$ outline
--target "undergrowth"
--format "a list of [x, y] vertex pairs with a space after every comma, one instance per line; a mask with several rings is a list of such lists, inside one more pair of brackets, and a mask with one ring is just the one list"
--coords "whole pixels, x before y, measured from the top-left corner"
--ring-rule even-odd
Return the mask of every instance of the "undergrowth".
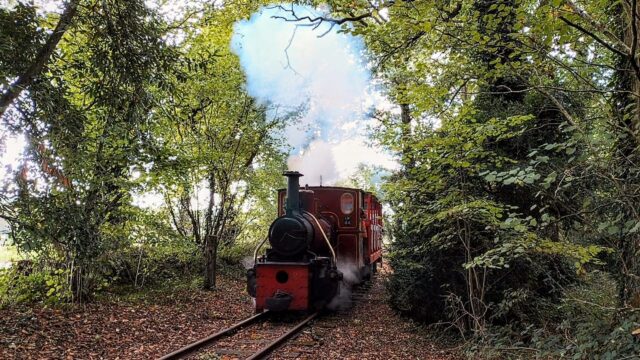
[[562, 300], [545, 311], [545, 322], [515, 325], [511, 324], [493, 327], [466, 345], [466, 352], [469, 358], [498, 359], [581, 359], [608, 360], [638, 359], [640, 352], [640, 339], [633, 332], [640, 329], [640, 313], [632, 309], [621, 309], [617, 307], [617, 289], [609, 274], [597, 271], [588, 274], [583, 281], [569, 288], [564, 289]]
[[[151, 246], [132, 246], [116, 254], [108, 254], [99, 259], [101, 272], [95, 275], [97, 285], [94, 300], [138, 303], [154, 302], [155, 297], [170, 298], [175, 294], [201, 289], [203, 284], [203, 259], [200, 251], [194, 244], [186, 243], [158, 244]], [[63, 306], [71, 301], [69, 285], [69, 274], [63, 262], [49, 259], [16, 262], [13, 267], [0, 270], [0, 308], [24, 304], [40, 303], [46, 306]], [[247, 256], [249, 247], [221, 248], [217, 269], [219, 279], [223, 278], [242, 279], [245, 271], [241, 261]], [[224, 281], [219, 281], [219, 287], [224, 285]]]

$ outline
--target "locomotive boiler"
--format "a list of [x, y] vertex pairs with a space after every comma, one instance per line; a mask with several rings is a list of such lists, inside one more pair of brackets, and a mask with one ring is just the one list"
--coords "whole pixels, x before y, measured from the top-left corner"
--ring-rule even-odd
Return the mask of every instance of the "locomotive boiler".
[[[256, 249], [254, 255], [254, 265], [247, 273], [247, 286], [249, 294], [255, 298], [256, 311], [315, 310], [322, 308], [338, 294], [341, 282], [347, 277], [357, 282], [367, 278], [381, 260], [382, 244], [382, 210], [379, 202], [373, 194], [358, 189], [339, 187], [300, 187], [299, 180], [303, 175], [295, 171], [287, 171], [283, 175], [287, 177], [287, 188], [278, 191], [278, 217], [272, 222], [266, 238]], [[268, 241], [269, 245], [264, 255], [258, 256], [259, 250]]]

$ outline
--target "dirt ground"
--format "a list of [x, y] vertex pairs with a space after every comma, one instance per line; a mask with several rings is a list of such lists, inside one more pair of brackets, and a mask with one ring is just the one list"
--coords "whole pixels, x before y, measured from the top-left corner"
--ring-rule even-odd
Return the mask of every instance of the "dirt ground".
[[[252, 300], [245, 293], [242, 279], [221, 278], [219, 291], [212, 292], [179, 290], [173, 293], [163, 292], [135, 302], [107, 301], [61, 309], [38, 306], [0, 310], [0, 359], [150, 359], [157, 358], [180, 347], [224, 328], [252, 314]], [[455, 351], [433, 341], [425, 330], [398, 316], [384, 302], [383, 274], [379, 274], [365, 290], [354, 293], [356, 299], [352, 308], [323, 316], [272, 355], [272, 359], [457, 359]], [[228, 356], [207, 356], [206, 359], [233, 358]]]
[[362, 289], [354, 289], [353, 294], [354, 299], [353, 306], [349, 309], [322, 317], [304, 330], [299, 337], [290, 341], [271, 357], [274, 359], [355, 359], [361, 360], [372, 359], [422, 359], [426, 360], [445, 359], [461, 359], [454, 349], [433, 340], [434, 334], [406, 319], [400, 317], [385, 303], [384, 270]]

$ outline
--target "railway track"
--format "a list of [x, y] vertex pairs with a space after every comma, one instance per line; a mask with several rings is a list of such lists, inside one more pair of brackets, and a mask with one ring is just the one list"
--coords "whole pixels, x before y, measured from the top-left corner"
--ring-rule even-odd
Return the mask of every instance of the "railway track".
[[[266, 311], [247, 318], [221, 331], [196, 341], [160, 358], [162, 360], [185, 359], [198, 353], [207, 351], [214, 352], [217, 350], [215, 345], [230, 337], [234, 336], [240, 332], [256, 325], [265, 324], [266, 320], [272, 317], [270, 312]], [[319, 311], [307, 316], [302, 320], [297, 322], [295, 326], [285, 329], [284, 333], [280, 333], [276, 339], [269, 340], [265, 343], [261, 342], [258, 350], [250, 350], [251, 354], [243, 357], [247, 360], [255, 360], [264, 358], [307, 325], [312, 320], [319, 316]], [[275, 332], [273, 327], [267, 327], [268, 331], [278, 333], [277, 328]], [[234, 355], [238, 355], [238, 351], [233, 351]], [[281, 324], [279, 328], [284, 328]]]
[[[264, 359], [302, 329], [311, 321], [319, 316], [321, 312], [316, 312], [303, 318], [302, 320], [292, 322], [296, 325], [291, 326], [291, 321], [279, 321], [269, 324], [268, 320], [283, 315], [279, 313], [264, 311], [243, 320], [225, 329], [196, 341], [160, 358], [160, 360], [186, 359], [198, 354], [215, 353], [219, 355], [231, 355], [230, 357], [251, 360]], [[361, 284], [353, 286], [349, 291], [349, 299], [343, 306], [331, 312], [330, 318], [338, 316], [347, 316], [353, 309], [354, 305], [364, 298], [372, 287], [373, 281], [366, 281]], [[255, 334], [250, 334], [249, 339], [241, 339], [234, 342], [232, 338], [241, 332], [246, 332], [256, 327], [262, 327], [261, 331], [270, 334], [277, 334], [275, 339], [255, 339]]]

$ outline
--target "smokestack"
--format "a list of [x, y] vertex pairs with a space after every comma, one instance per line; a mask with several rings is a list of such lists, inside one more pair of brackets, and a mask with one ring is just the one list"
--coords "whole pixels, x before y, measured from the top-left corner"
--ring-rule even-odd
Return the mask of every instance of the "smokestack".
[[287, 190], [287, 195], [286, 214], [290, 215], [294, 213], [300, 213], [299, 187], [299, 178], [303, 176], [302, 174], [297, 171], [286, 171], [282, 174], [288, 179]]

